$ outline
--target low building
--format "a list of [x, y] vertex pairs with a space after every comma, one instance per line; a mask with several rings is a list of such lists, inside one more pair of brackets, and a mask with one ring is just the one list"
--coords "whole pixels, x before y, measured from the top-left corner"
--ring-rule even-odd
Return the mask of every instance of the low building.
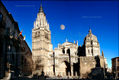
[[113, 73], [115, 78], [118, 79], [119, 79], [119, 57], [114, 57], [116, 58], [112, 58], [112, 73]]

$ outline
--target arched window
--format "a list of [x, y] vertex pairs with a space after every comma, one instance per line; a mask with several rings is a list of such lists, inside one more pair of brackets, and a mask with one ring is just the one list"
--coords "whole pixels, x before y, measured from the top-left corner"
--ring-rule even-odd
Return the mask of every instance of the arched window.
[[67, 49], [67, 54], [71, 55], [70, 54], [70, 49]]
[[48, 39], [48, 34], [45, 34], [45, 38]]
[[91, 45], [93, 45], [93, 41], [91, 41]]
[[91, 49], [92, 57], [93, 55], [93, 49]]
[[38, 37], [40, 37], [40, 31], [36, 34], [38, 34]]
[[65, 48], [63, 46], [62, 53], [65, 54]]

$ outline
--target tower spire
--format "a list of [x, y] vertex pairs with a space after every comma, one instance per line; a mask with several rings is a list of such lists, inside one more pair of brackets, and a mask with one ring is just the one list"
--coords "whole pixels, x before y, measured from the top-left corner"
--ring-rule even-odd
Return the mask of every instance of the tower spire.
[[41, 0], [39, 12], [43, 12], [42, 4], [42, 0]]
[[104, 53], [102, 49], [102, 55], [104, 58]]
[[41, 2], [39, 12], [43, 12], [42, 4]]
[[89, 34], [92, 34], [91, 28], [89, 26]]

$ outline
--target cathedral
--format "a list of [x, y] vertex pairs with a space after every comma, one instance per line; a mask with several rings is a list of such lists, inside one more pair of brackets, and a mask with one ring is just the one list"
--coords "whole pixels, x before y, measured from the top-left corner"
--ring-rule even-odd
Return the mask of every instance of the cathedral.
[[35, 74], [40, 75], [44, 74], [45, 76], [52, 77], [67, 77], [82, 78], [86, 78], [90, 76], [91, 73], [93, 75], [100, 74], [103, 76], [104, 76], [107, 66], [106, 58], [104, 56], [103, 50], [101, 54], [100, 50], [100, 46], [97, 38], [92, 32], [90, 28], [89, 31], [87, 35], [84, 40], [84, 42], [82, 46], [78, 46], [78, 40], [76, 43], [75, 41], [72, 43], [67, 40], [62, 44], [58, 44], [58, 47], [53, 50], [52, 47], [53, 46], [51, 42], [51, 34], [50, 27], [47, 21], [46, 16], [46, 15], [43, 10], [42, 5], [41, 5], [38, 13], [37, 16], [36, 20], [34, 22], [34, 27], [32, 30], [32, 57], [34, 64], [33, 63], [34, 69], [32, 73], [34, 76]]
[[42, 71], [46, 74], [52, 73], [53, 75], [53, 69], [52, 64], [48, 64], [53, 60], [51, 56], [53, 52], [52, 48], [51, 39], [51, 30], [50, 32], [48, 21], [47, 23], [45, 12], [44, 14], [43, 10], [41, 5], [38, 15], [37, 13], [37, 18], [35, 22], [34, 23], [34, 28], [32, 30], [32, 58], [34, 62], [35, 72], [32, 73], [36, 73], [41, 74]]

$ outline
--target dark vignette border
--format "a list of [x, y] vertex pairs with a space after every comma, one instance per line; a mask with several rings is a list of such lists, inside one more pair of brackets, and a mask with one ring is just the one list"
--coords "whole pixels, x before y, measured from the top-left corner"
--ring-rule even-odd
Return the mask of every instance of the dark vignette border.
[[119, 0], [0, 0], [1, 1], [115, 1], [119, 2]]

